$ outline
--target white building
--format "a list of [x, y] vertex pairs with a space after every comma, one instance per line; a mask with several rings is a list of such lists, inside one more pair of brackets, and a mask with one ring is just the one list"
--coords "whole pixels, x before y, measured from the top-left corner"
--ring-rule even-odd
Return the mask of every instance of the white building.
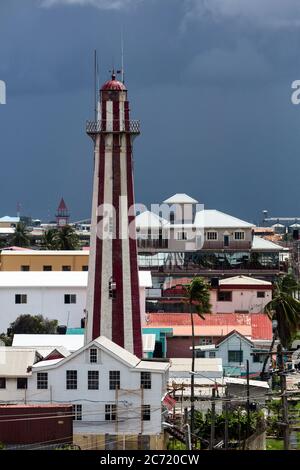
[[[162, 434], [162, 398], [167, 390], [167, 386], [169, 363], [141, 360], [104, 337], [100, 337], [71, 354], [60, 353], [59, 348], [47, 353], [31, 348], [20, 348], [12, 347], [0, 348], [0, 402], [5, 403], [63, 403], [73, 403], [75, 416], [74, 435], [100, 435], [109, 434], [158, 436]], [[26, 386], [22, 380], [22, 388], [18, 388], [18, 379], [25, 379]]]
[[[81, 325], [81, 319], [85, 317], [88, 273], [79, 271], [68, 271], [64, 272], [54, 271], [10, 271], [0, 272], [0, 332], [5, 332], [11, 323], [21, 314], [42, 315], [50, 319], [56, 319], [60, 325], [65, 325], [71, 328], [79, 328]], [[145, 314], [145, 288], [152, 287], [151, 273], [147, 271], [139, 272], [141, 308], [141, 314], [143, 318]]]
[[272, 284], [271, 282], [245, 276], [236, 276], [220, 280], [218, 289], [212, 289], [210, 292], [210, 300], [212, 307], [212, 312], [221, 313], [262, 313], [266, 304], [272, 300]]

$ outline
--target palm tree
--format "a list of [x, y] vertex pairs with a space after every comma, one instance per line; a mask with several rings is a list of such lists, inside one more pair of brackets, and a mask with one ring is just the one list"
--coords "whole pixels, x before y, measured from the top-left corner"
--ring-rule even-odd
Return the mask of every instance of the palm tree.
[[195, 309], [197, 315], [204, 319], [205, 319], [204, 313], [211, 313], [210, 295], [210, 291], [209, 287], [207, 283], [204, 278], [199, 277], [195, 277], [189, 285], [185, 286], [186, 292], [186, 298], [189, 305], [191, 321], [192, 333], [192, 353], [191, 396], [191, 436], [194, 432], [195, 412], [194, 403], [195, 399], [194, 392], [194, 388], [195, 356], [195, 340], [194, 319]]
[[29, 233], [27, 229], [25, 224], [23, 222], [19, 222], [16, 226], [14, 234], [11, 236], [10, 240], [10, 244], [13, 245], [20, 247], [28, 247], [30, 244], [30, 240]]
[[58, 230], [56, 229], [47, 229], [43, 234], [41, 241], [41, 246], [46, 250], [56, 250], [58, 247]]
[[[269, 352], [270, 354], [273, 350], [274, 344], [277, 338], [280, 340], [281, 345], [285, 348], [289, 347], [300, 326], [300, 301], [294, 297], [295, 292], [299, 290], [299, 285], [293, 276], [288, 274], [276, 281], [274, 285], [273, 297], [271, 301], [265, 306], [264, 311], [272, 321], [276, 321], [276, 326], [273, 330], [273, 337]], [[261, 376], [262, 380], [265, 375], [265, 371], [270, 355], [269, 353], [264, 360]]]
[[68, 225], [64, 226], [58, 230], [57, 237], [58, 249], [63, 250], [75, 250], [79, 248], [80, 243], [78, 235], [77, 235], [75, 230], [72, 226]]

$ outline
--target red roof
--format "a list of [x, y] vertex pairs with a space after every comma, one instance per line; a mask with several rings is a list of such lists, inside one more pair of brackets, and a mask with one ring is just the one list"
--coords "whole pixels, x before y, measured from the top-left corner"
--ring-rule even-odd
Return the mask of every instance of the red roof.
[[[195, 326], [222, 326], [241, 327], [246, 326], [251, 327], [252, 334], [251, 335], [252, 339], [272, 339], [272, 324], [269, 318], [264, 313], [256, 314], [244, 314], [226, 313], [224, 314], [206, 314], [205, 320], [201, 319], [196, 313], [194, 316], [194, 322]], [[186, 313], [149, 313], [147, 316], [147, 327], [167, 327], [190, 326], [190, 314]]]
[[111, 80], [108, 81], [104, 83], [101, 89], [102, 90], [110, 90], [125, 91], [126, 89], [125, 85], [121, 82], [117, 80], [115, 75], [114, 72], [113, 72]]
[[59, 211], [66, 211], [67, 209], [67, 207], [63, 198], [62, 197], [59, 205], [58, 208]]

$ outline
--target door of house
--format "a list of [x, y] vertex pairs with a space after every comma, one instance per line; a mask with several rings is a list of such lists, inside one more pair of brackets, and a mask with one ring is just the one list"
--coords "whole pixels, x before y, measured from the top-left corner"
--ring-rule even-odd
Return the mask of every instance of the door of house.
[[229, 245], [229, 235], [224, 235], [224, 247], [228, 247]]

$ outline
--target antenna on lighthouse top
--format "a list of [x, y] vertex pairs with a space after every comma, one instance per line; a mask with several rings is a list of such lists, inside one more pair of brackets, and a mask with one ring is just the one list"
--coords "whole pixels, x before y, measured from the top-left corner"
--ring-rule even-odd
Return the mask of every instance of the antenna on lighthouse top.
[[99, 73], [98, 62], [97, 51], [95, 48], [94, 53], [94, 113], [95, 121], [97, 121], [98, 117], [98, 101], [97, 96], [98, 98], [99, 84]]
[[124, 63], [124, 46], [123, 31], [123, 27], [121, 30], [121, 80], [124, 85], [125, 80]]

